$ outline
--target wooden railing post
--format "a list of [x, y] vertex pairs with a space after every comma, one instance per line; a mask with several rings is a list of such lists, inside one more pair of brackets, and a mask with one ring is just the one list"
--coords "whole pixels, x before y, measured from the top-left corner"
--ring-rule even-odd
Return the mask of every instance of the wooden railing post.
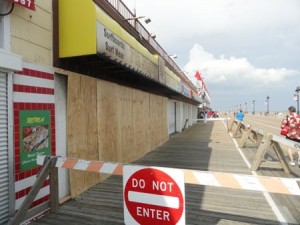
[[272, 135], [268, 134], [266, 139], [264, 143], [260, 145], [257, 151], [254, 159], [250, 168], [251, 171], [257, 171], [263, 160], [266, 153], [270, 147], [271, 145], [271, 136]]
[[238, 135], [239, 137], [238, 132], [240, 132], [241, 125], [241, 121], [238, 121], [236, 126], [232, 132], [232, 136], [234, 137], [238, 137]]
[[49, 173], [50, 177], [50, 207], [51, 213], [55, 213], [57, 210], [59, 205], [59, 201], [58, 184], [58, 168], [56, 167], [55, 166], [57, 159], [58, 158], [53, 158], [51, 161], [50, 165], [50, 169]]
[[238, 144], [239, 147], [241, 148], [245, 146], [246, 142], [248, 139], [251, 133], [251, 129], [249, 127], [245, 129], [247, 130], [243, 133], [241, 138]]
[[[44, 160], [43, 166], [39, 173], [38, 172], [37, 178], [30, 191], [21, 205], [19, 209], [13, 218], [10, 219], [9, 224], [10, 225], [19, 225], [24, 219], [27, 213], [29, 208], [37, 195], [43, 184], [47, 178], [50, 173], [50, 176], [54, 177], [54, 178], [53, 182], [51, 179], [50, 184], [50, 190], [51, 192], [51, 187], [52, 185], [52, 189], [58, 185], [57, 178], [57, 168], [55, 168], [54, 169], [57, 158], [55, 157], [46, 156]], [[58, 199], [55, 203], [51, 203], [51, 209], [52, 211], [52, 204], [56, 204], [54, 205], [53, 206], [53, 210], [55, 211], [57, 207], [58, 203]], [[58, 197], [57, 191], [53, 193], [57, 195], [56, 199]]]

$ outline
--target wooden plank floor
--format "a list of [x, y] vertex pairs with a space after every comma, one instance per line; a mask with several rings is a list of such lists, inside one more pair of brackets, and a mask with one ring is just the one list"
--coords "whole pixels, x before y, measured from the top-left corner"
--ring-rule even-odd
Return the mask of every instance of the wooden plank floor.
[[[251, 174], [246, 164], [243, 160], [232, 139], [225, 128], [224, 123], [220, 121], [215, 122], [199, 123], [179, 134], [172, 136], [168, 142], [149, 153], [135, 162], [135, 164], [211, 171], [218, 171], [245, 174]], [[259, 192], [202, 186], [186, 184], [186, 224], [191, 225], [242, 225], [259, 224], [263, 225], [284, 224], [279, 222], [277, 218], [263, 194]], [[103, 182], [99, 184], [75, 198], [60, 206], [58, 212], [54, 214], [48, 214], [34, 223], [43, 225], [58, 224], [77, 224], [118, 225], [124, 224], [123, 209], [122, 182], [122, 177], [116, 176], [111, 176]], [[290, 224], [300, 224], [300, 197], [274, 194], [270, 194], [286, 220]], [[261, 174], [286, 177], [282, 171], [263, 170], [258, 172]], [[245, 149], [246, 158], [252, 159], [254, 149]]]

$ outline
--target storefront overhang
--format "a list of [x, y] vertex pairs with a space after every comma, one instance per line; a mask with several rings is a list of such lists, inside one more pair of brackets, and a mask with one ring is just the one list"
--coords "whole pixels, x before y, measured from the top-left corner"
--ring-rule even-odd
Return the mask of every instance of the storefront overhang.
[[134, 33], [134, 29], [127, 29], [123, 25], [129, 22], [112, 17], [116, 13], [112, 6], [110, 9], [113, 15], [108, 14], [110, 4], [106, 1], [100, 1], [101, 7], [93, 0], [78, 0], [70, 2], [69, 0], [60, 0], [55, 2], [59, 20], [54, 22], [58, 28], [53, 32], [58, 34], [54, 40], [56, 40], [54, 55], [55, 66], [61, 68], [117, 83], [146, 91], [160, 95], [176, 98], [194, 104], [199, 104], [199, 101], [187, 95], [181, 91], [182, 81], [175, 78], [174, 73], [170, 72], [166, 72], [166, 66], [164, 60], [141, 38]]

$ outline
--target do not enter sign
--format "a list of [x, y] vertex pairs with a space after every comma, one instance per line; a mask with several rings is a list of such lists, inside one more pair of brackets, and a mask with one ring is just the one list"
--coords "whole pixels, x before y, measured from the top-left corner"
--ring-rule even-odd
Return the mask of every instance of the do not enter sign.
[[145, 225], [181, 225], [185, 224], [185, 209], [184, 186], [184, 175], [183, 171], [179, 170], [163, 168], [151, 167], [146, 168], [138, 166], [124, 166], [123, 176], [124, 206], [124, 219], [126, 225], [132, 225], [136, 224]]

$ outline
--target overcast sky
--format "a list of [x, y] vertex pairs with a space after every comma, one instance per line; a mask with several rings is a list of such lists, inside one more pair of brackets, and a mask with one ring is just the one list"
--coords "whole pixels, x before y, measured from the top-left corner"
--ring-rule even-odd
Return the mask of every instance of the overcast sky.
[[175, 54], [179, 57], [175, 61], [184, 71], [188, 71], [188, 75], [194, 83], [194, 74], [198, 69], [205, 81], [212, 99], [212, 108], [216, 110], [229, 110], [240, 105], [245, 109], [246, 102], [248, 111], [253, 111], [252, 103], [255, 99], [255, 110], [265, 112], [267, 108], [265, 102], [266, 97], [270, 96], [269, 111], [286, 111], [290, 105], [297, 106], [294, 97], [296, 87], [300, 85], [300, 0], [161, 0], [122, 0], [132, 11], [135, 7], [138, 16], [149, 16], [153, 22], [144, 25], [150, 33], [155, 33], [157, 42], [170, 54]]

